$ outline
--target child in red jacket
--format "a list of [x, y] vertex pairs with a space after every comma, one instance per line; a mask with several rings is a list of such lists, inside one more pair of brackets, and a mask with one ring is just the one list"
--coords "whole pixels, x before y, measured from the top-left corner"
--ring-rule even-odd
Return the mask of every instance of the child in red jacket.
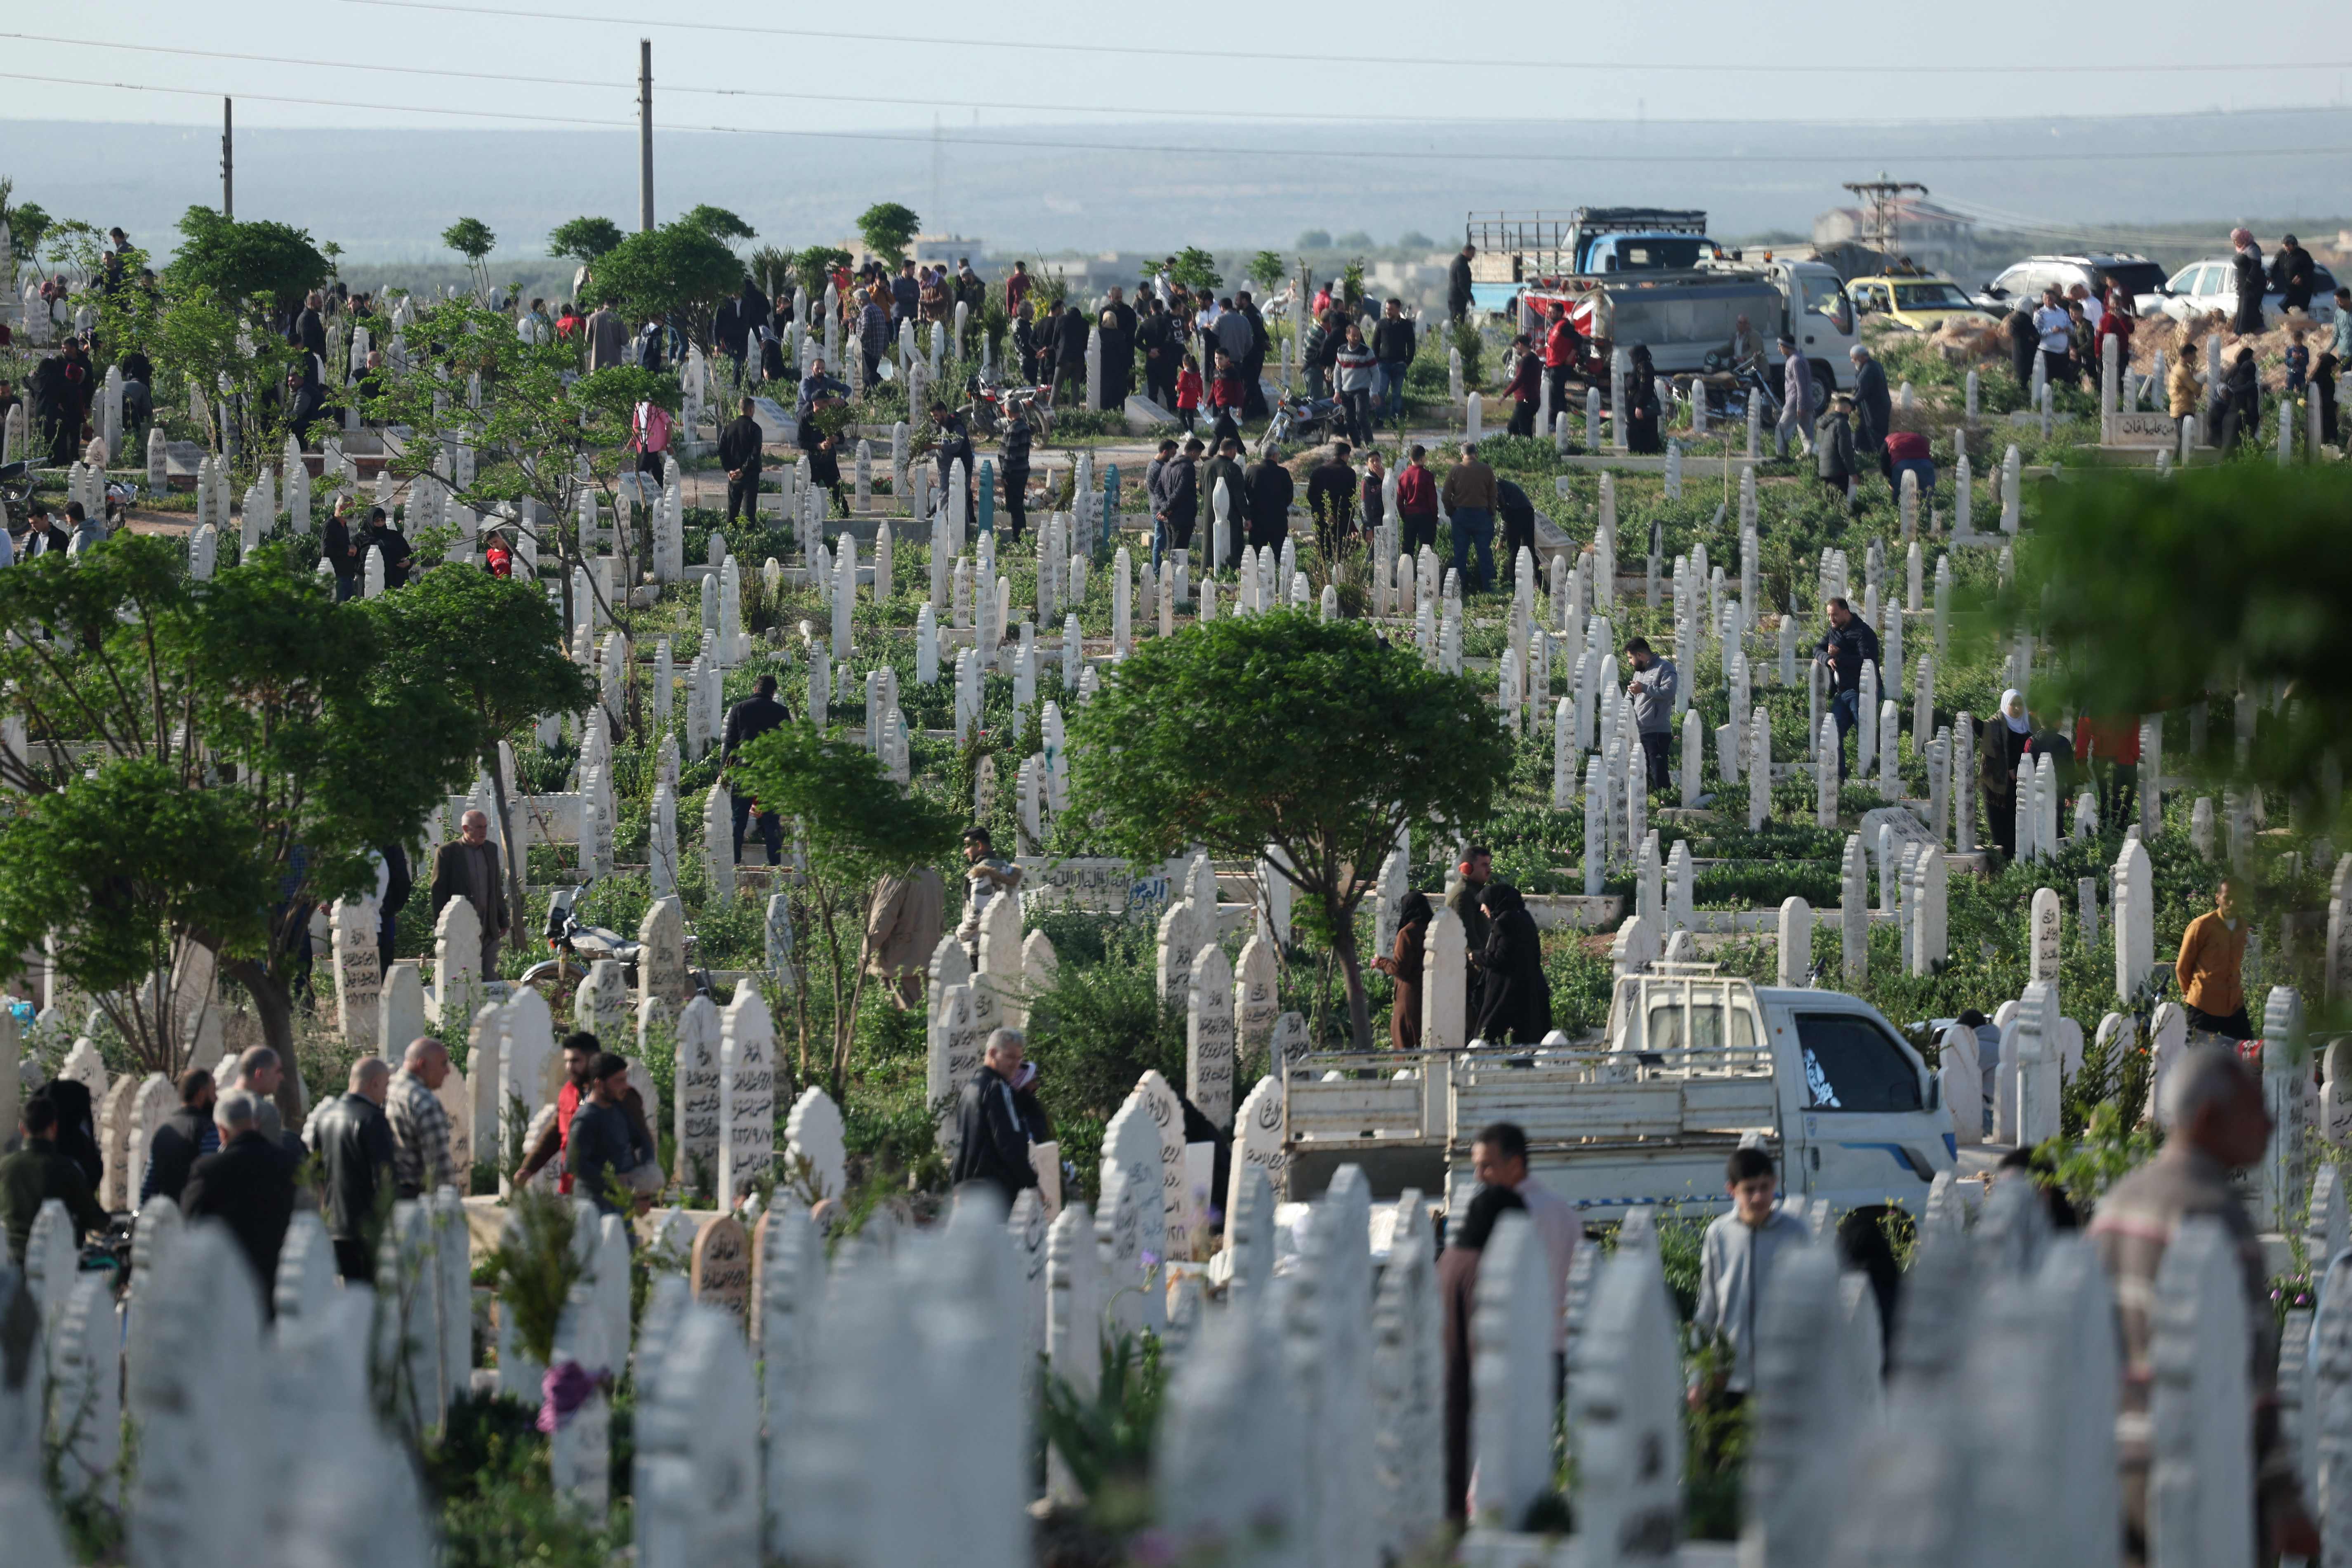
[[1193, 429], [1202, 401], [1202, 383], [1197, 366], [1188, 358], [1183, 363], [1176, 381], [1175, 391], [1176, 411], [1188, 433]]

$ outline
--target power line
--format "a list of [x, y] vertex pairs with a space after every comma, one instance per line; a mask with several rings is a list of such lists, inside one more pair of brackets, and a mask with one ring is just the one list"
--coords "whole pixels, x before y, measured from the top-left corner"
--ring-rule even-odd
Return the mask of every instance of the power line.
[[[1431, 66], [1489, 69], [1499, 68], [1570, 70], [1638, 70], [1689, 74], [1840, 75], [2065, 75], [2178, 74], [2242, 71], [2352, 69], [2352, 61], [2189, 62], [2142, 66], [2108, 63], [1889, 64], [1704, 65], [1685, 59], [1652, 61], [1575, 59], [1531, 59], [1521, 57], [1405, 58], [1399, 55], [1346, 55], [1317, 51], [1318, 63], [1418, 68]], [[897, 47], [916, 45], [1233, 61], [1232, 50], [976, 37], [947, 37], [743, 24], [678, 21], [490, 6], [438, 0], [342, 0], [344, 4], [636, 28], [661, 26], [688, 30], [883, 44]]]
[[[1382, 162], [1459, 163], [1467, 161], [1554, 164], [1735, 165], [1781, 168], [1796, 165], [1850, 166], [1856, 159], [1853, 153], [1746, 155], [1742, 154], [1499, 151], [1483, 148], [1455, 153], [1371, 148], [1114, 142], [1033, 137], [955, 135], [952, 147], [987, 146], [1061, 152], [1083, 151], [1181, 156], [1230, 157], [1242, 153], [1322, 159], [1345, 158]], [[239, 92], [241, 100], [329, 109], [426, 114], [602, 129], [635, 129], [634, 119], [605, 119]], [[663, 127], [672, 132], [770, 136], [930, 145], [929, 132], [845, 131], [677, 123]], [[2104, 147], [2071, 152], [1977, 153], [1901, 153], [1903, 161], [1914, 163], [2044, 163], [2110, 159], [2114, 150]], [[2184, 149], [2167, 152], [2168, 158], [2228, 159], [2352, 157], [2352, 147], [2305, 147]], [[220, 95], [217, 87], [192, 88], [61, 77], [37, 73], [0, 70], [0, 79], [212, 98]]]

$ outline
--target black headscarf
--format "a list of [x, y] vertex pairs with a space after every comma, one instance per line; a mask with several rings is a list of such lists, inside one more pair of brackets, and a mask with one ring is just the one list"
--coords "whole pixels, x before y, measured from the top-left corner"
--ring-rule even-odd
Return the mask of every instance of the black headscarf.
[[1490, 917], [1497, 919], [1509, 912], [1523, 908], [1523, 900], [1516, 887], [1507, 883], [1497, 881], [1489, 883], [1481, 895], [1480, 902]]
[[1426, 923], [1433, 919], [1433, 909], [1423, 893], [1416, 889], [1408, 891], [1399, 902], [1398, 909], [1399, 924], [1401, 928]]
[[58, 1112], [53, 1142], [58, 1152], [73, 1158], [81, 1166], [95, 1194], [102, 1179], [103, 1163], [95, 1134], [96, 1115], [89, 1088], [79, 1080], [61, 1078], [51, 1080], [35, 1091], [47, 1098]]
[[1513, 1188], [1492, 1184], [1481, 1187], [1470, 1203], [1460, 1225], [1450, 1229], [1447, 1240], [1448, 1246], [1467, 1250], [1481, 1250], [1486, 1245], [1500, 1215], [1509, 1210], [1526, 1210], [1526, 1202]]

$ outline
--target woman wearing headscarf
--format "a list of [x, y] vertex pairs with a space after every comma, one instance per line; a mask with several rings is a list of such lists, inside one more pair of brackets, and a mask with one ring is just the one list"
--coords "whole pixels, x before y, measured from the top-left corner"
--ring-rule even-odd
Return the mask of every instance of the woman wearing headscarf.
[[1399, 923], [1392, 954], [1374, 959], [1374, 968], [1392, 978], [1395, 992], [1391, 1027], [1392, 1047], [1399, 1052], [1420, 1048], [1423, 1005], [1422, 988], [1424, 942], [1433, 910], [1424, 893], [1411, 889], [1399, 903]]
[[1979, 744], [1979, 792], [1984, 802], [1991, 839], [2008, 859], [2015, 858], [2015, 814], [2018, 771], [2031, 738], [2032, 723], [2022, 695], [2013, 689], [2003, 690], [1996, 717], [1985, 726]]
[[1471, 1339], [1480, 1265], [1496, 1224], [1503, 1213], [1527, 1209], [1524, 1198], [1513, 1188], [1488, 1184], [1476, 1192], [1459, 1224], [1452, 1226], [1437, 1265], [1443, 1310], [1442, 1338], [1444, 1360], [1444, 1425], [1446, 1508], [1449, 1521], [1465, 1521], [1471, 1470], [1470, 1436], [1473, 1402], [1473, 1355]]
[[1652, 355], [1645, 343], [1637, 343], [1633, 347], [1625, 393], [1628, 424], [1628, 448], [1633, 454], [1655, 454], [1664, 451], [1660, 432], [1660, 407], [1656, 386], [1656, 372]]
[[1492, 1044], [1530, 1044], [1539, 1042], [1550, 1028], [1550, 995], [1542, 970], [1538, 933], [1517, 889], [1507, 883], [1489, 883], [1481, 897], [1481, 906], [1488, 917], [1488, 931], [1477, 958], [1482, 987], [1475, 1037]]
[[2263, 330], [2263, 304], [2267, 287], [2267, 278], [2261, 252], [2248, 228], [2233, 228], [2231, 237], [2233, 247], [2232, 279], [2236, 296], [2232, 330], [2240, 335], [2257, 334]]

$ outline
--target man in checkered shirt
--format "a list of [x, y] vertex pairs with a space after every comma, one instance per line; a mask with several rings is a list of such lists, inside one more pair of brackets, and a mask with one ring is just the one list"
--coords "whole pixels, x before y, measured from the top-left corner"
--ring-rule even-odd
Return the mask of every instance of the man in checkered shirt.
[[467, 1187], [452, 1164], [448, 1116], [434, 1093], [446, 1079], [451, 1068], [446, 1046], [431, 1037], [420, 1037], [407, 1047], [400, 1069], [392, 1076], [385, 1109], [394, 1139], [394, 1176], [398, 1197], [411, 1200], [437, 1191], [443, 1184], [455, 1185], [462, 1196]]

